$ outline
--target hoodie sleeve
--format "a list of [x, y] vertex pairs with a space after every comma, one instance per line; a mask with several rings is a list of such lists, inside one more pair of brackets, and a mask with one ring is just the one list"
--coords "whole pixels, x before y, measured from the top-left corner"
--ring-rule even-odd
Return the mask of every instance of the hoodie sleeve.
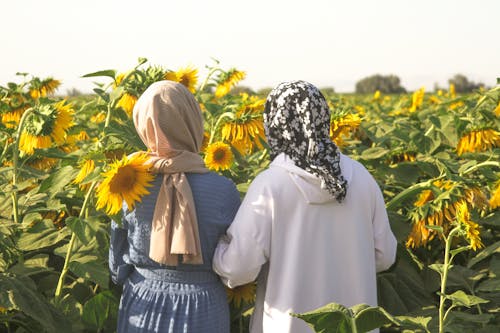
[[270, 191], [262, 177], [258, 176], [251, 184], [239, 209], [232, 224], [228, 229], [226, 235], [220, 240], [215, 252], [213, 260], [213, 268], [216, 273], [220, 275], [224, 283], [231, 288], [248, 283], [255, 280], [260, 271], [262, 265], [267, 262], [269, 255], [271, 232], [273, 205], [273, 200]]
[[389, 221], [382, 193], [377, 183], [373, 179], [374, 187], [373, 185], [374, 198], [373, 223], [374, 237], [375, 251], [376, 271], [379, 272], [386, 270], [395, 262], [396, 255], [397, 241], [390, 227]]

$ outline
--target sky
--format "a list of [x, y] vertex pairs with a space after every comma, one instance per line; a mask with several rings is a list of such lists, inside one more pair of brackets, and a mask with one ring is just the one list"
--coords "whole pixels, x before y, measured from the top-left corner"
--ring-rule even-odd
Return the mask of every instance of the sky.
[[250, 1], [226, 0], [43, 0], [3, 0], [0, 9], [0, 85], [23, 80], [15, 72], [26, 72], [42, 78], [51, 77], [61, 80], [60, 94], [74, 88], [84, 92], [92, 91], [95, 79], [81, 77], [85, 74], [106, 69], [125, 71], [134, 68], [139, 57], [147, 58], [150, 65], [157, 65], [173, 70], [190, 65], [199, 69], [201, 79], [207, 73], [206, 67], [214, 65], [215, 58], [224, 69], [235, 67], [248, 73], [242, 84], [256, 90], [274, 86], [283, 81], [299, 79], [306, 80], [320, 87], [332, 87], [339, 92], [354, 91], [355, 83], [366, 76], [396, 74], [405, 88], [412, 90], [422, 87], [432, 91], [435, 84], [446, 88], [448, 79], [460, 72], [472, 81], [494, 86], [500, 74], [500, 51], [499, 0], [342, 0], [286, 0], [254, 0]]

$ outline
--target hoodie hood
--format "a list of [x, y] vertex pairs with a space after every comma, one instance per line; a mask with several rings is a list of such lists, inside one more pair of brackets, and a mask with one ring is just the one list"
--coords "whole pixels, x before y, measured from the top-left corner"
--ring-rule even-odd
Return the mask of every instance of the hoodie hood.
[[[270, 167], [276, 167], [284, 169], [287, 171], [291, 179], [309, 204], [320, 204], [335, 201], [335, 199], [324, 187], [320, 178], [295, 165], [293, 161], [288, 156], [283, 153], [281, 153], [274, 159], [270, 165]], [[341, 153], [340, 155], [340, 166], [342, 174], [348, 186], [351, 180], [353, 171], [351, 162], [349, 164], [349, 158]]]

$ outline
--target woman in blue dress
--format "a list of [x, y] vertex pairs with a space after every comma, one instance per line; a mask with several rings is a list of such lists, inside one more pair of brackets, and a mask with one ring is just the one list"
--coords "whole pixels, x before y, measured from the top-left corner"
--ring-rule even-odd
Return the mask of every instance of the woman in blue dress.
[[212, 259], [218, 239], [231, 223], [240, 203], [239, 195], [233, 182], [226, 178], [207, 170], [199, 154], [203, 138], [203, 119], [199, 105], [192, 94], [181, 84], [170, 81], [161, 81], [153, 84], [143, 93], [134, 107], [133, 118], [137, 132], [147, 147], [151, 169], [156, 175], [148, 194], [130, 211], [124, 203], [122, 224], [112, 221], [109, 263], [112, 279], [116, 284], [123, 284], [123, 291], [120, 303], [117, 328], [118, 333], [140, 332], [229, 333], [229, 311], [225, 289], [219, 278], [212, 270]]

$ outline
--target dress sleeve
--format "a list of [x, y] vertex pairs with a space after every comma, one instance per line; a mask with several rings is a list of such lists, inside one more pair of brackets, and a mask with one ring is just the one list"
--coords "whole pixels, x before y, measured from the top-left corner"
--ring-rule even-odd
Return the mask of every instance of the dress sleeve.
[[374, 188], [375, 196], [375, 200], [373, 216], [373, 223], [374, 237], [375, 251], [376, 271], [379, 272], [386, 270], [395, 262], [397, 245], [397, 241], [391, 229], [382, 193], [375, 181], [374, 180], [375, 190]]
[[109, 254], [109, 267], [112, 281], [116, 284], [123, 284], [128, 276], [133, 271], [133, 265], [129, 264], [129, 246], [127, 237], [128, 233], [123, 220], [121, 227], [113, 220], [111, 224]]
[[248, 283], [255, 280], [263, 264], [267, 262], [269, 255], [271, 235], [271, 230], [273, 210], [273, 200], [269, 189], [263, 180], [258, 176], [250, 186], [232, 224], [228, 229], [226, 235], [222, 237], [215, 251], [213, 262], [213, 268], [216, 273], [220, 275], [224, 283], [231, 288]]

